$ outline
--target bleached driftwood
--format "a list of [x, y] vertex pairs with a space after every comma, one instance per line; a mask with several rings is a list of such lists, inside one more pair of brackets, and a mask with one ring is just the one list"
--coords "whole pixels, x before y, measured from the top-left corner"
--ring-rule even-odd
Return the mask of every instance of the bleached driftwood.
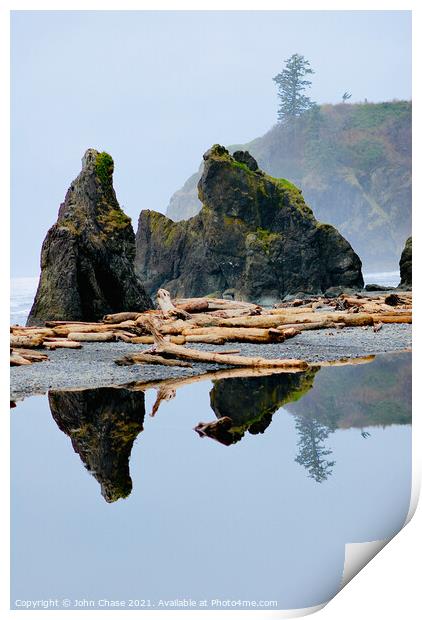
[[308, 364], [302, 360], [288, 359], [268, 359], [261, 357], [248, 357], [237, 355], [222, 355], [216, 352], [208, 351], [201, 351], [174, 344], [165, 339], [163, 335], [159, 332], [158, 327], [155, 323], [152, 317], [149, 318], [149, 329], [154, 337], [155, 343], [154, 347], [147, 352], [163, 354], [174, 358], [193, 361], [238, 366], [256, 367], [287, 368], [302, 370], [308, 368]]
[[44, 341], [44, 345], [48, 348], [53, 350], [57, 348], [63, 348], [80, 349], [82, 346], [80, 342], [68, 340], [63, 338], [64, 339], [53, 339]]
[[33, 362], [29, 360], [15, 352], [12, 352], [10, 356], [10, 365], [12, 366], [16, 366], [29, 365]]
[[[27, 327], [15, 325], [10, 327], [10, 345], [17, 349], [46, 347], [50, 349], [61, 347], [80, 348], [80, 342], [108, 342], [118, 340], [135, 344], [154, 344], [155, 340], [150, 327], [151, 318], [161, 334], [166, 336], [166, 345], [180, 346], [197, 342], [221, 345], [228, 342], [268, 343], [281, 342], [306, 330], [339, 329], [346, 327], [361, 327], [366, 330], [371, 325], [376, 334], [386, 323], [412, 323], [412, 292], [404, 292], [371, 296], [358, 293], [331, 299], [320, 297], [283, 303], [272, 309], [264, 309], [257, 305], [248, 302], [203, 298], [179, 299], [172, 301], [168, 291], [160, 289], [157, 299], [160, 309], [143, 312], [121, 312], [104, 316], [103, 322], [47, 321], [45, 327]], [[197, 351], [196, 361], [218, 361], [218, 352]], [[234, 363], [247, 364], [244, 357], [238, 356]], [[222, 363], [230, 364], [227, 355]], [[20, 362], [15, 353], [14, 363]], [[192, 349], [187, 349], [192, 360]], [[258, 363], [271, 363], [267, 360]]]
[[111, 330], [106, 332], [98, 333], [70, 332], [67, 337], [70, 341], [81, 342], [106, 342], [115, 340], [115, 334]]
[[103, 316], [103, 323], [116, 324], [129, 320], [135, 321], [141, 313], [138, 312], [119, 312], [121, 313], [110, 314]]
[[190, 314], [184, 310], [180, 308], [178, 308], [172, 303], [170, 294], [167, 290], [163, 289], [159, 289], [156, 296], [157, 303], [159, 307], [162, 312], [164, 317], [171, 317], [173, 316], [179, 318], [186, 319], [190, 318]]
[[44, 339], [44, 337], [42, 334], [28, 335], [27, 336], [21, 335], [17, 335], [11, 334], [10, 339], [10, 346], [14, 348], [34, 348], [41, 347]]
[[197, 299], [192, 299], [185, 302], [176, 304], [176, 307], [178, 310], [182, 310], [189, 314], [203, 312], [207, 312], [209, 308], [209, 304], [208, 300], [201, 298]]
[[12, 348], [10, 354], [10, 366], [19, 366], [32, 364], [34, 362], [39, 362], [43, 361], [48, 360], [48, 356], [37, 351], [20, 348], [16, 349]]

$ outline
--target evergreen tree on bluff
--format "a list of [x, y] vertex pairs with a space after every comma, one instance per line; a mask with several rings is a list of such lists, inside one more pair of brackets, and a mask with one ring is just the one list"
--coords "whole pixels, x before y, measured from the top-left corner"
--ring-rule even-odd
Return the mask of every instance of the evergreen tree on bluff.
[[278, 121], [283, 122], [300, 116], [306, 111], [315, 106], [315, 102], [303, 93], [311, 84], [310, 80], [305, 79], [307, 75], [314, 74], [309, 62], [302, 55], [294, 54], [286, 60], [285, 67], [282, 72], [275, 76], [273, 80], [277, 85], [280, 102], [278, 110]]

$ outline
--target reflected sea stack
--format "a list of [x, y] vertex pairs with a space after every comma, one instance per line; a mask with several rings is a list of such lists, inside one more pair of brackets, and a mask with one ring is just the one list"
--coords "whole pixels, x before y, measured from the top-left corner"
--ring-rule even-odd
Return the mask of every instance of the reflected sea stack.
[[245, 433], [256, 434], [263, 433], [270, 424], [274, 413], [285, 404], [299, 399], [311, 389], [317, 369], [313, 369], [302, 373], [283, 373], [260, 377], [238, 378], [215, 381], [210, 394], [210, 404], [218, 419], [213, 422], [198, 424], [195, 430], [202, 436], [208, 436], [226, 445], [230, 445], [241, 440]]
[[74, 449], [87, 469], [101, 485], [101, 492], [105, 500], [110, 503], [127, 496], [131, 493], [132, 485], [129, 469], [129, 459], [134, 441], [143, 428], [145, 409], [144, 393], [115, 387], [103, 387], [105, 388], [74, 390], [51, 390], [48, 395], [49, 403], [52, 415], [59, 428], [70, 437]]

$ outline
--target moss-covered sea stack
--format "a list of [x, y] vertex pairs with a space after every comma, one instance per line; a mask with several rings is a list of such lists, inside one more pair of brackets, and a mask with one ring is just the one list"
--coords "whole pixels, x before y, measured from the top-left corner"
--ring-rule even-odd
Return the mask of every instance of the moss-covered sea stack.
[[245, 299], [263, 303], [278, 300], [288, 294], [299, 292], [320, 293], [333, 286], [350, 287], [362, 287], [361, 261], [349, 244], [332, 226], [319, 223], [305, 203], [300, 190], [287, 180], [273, 178], [259, 170], [256, 161], [248, 152], [237, 151], [232, 157], [223, 146], [215, 145], [204, 154], [204, 169], [198, 185], [198, 194], [203, 206], [199, 214], [186, 221], [174, 222], [162, 214], [151, 211], [141, 211], [136, 244], [137, 252], [135, 262], [138, 273], [142, 275], [147, 292], [153, 293], [160, 287], [167, 288], [173, 296], [229, 295], [237, 299]]
[[49, 230], [42, 246], [41, 259], [41, 274], [38, 289], [28, 320], [27, 325], [38, 325], [47, 320], [69, 320], [88, 321], [101, 319], [104, 314], [122, 311], [142, 311], [151, 307], [151, 302], [134, 270], [135, 238], [130, 219], [119, 206], [113, 186], [113, 161], [110, 155], [90, 149], [84, 154], [82, 171], [72, 183], [60, 208], [57, 221]]

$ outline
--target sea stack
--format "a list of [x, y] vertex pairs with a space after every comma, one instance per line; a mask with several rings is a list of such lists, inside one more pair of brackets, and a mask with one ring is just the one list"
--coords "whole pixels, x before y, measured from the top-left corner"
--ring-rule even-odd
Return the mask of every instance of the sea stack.
[[406, 242], [403, 251], [401, 255], [399, 266], [400, 266], [400, 288], [412, 288], [412, 237], [409, 237]]
[[186, 221], [174, 222], [162, 214], [147, 210], [140, 213], [136, 244], [136, 270], [142, 276], [147, 293], [153, 294], [161, 287], [168, 289], [173, 296], [188, 297], [208, 295], [253, 301], [259, 303], [274, 303], [287, 295], [300, 292], [312, 294], [322, 293], [331, 287], [361, 288], [363, 284], [360, 259], [349, 244], [334, 227], [318, 222], [304, 200], [301, 191], [287, 180], [273, 178], [260, 170], [254, 158], [247, 152], [239, 151], [231, 155], [224, 146], [214, 145], [204, 156], [204, 169], [198, 185], [198, 194], [202, 204], [200, 213]]
[[97, 321], [106, 314], [122, 311], [145, 311], [153, 306], [134, 270], [135, 237], [130, 218], [120, 208], [113, 186], [113, 160], [109, 154], [88, 148], [82, 160], [82, 171], [72, 183], [59, 210], [57, 222], [50, 228], [43, 243], [41, 254], [41, 275], [35, 299], [26, 325], [42, 325], [47, 320]]

